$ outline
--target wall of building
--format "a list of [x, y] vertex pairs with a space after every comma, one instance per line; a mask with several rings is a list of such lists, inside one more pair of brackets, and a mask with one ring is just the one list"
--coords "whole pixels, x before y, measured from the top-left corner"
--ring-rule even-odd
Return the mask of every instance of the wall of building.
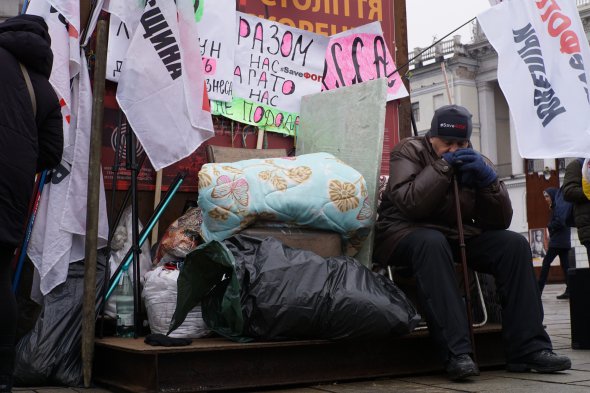
[[20, 11], [22, 7], [23, 0], [0, 0], [0, 22], [1, 22], [10, 17], [17, 15]]
[[511, 155], [510, 121], [510, 117], [508, 105], [504, 96], [498, 84], [495, 84], [494, 93], [495, 110], [496, 114], [496, 133], [497, 155], [497, 161], [496, 163], [500, 177], [509, 177], [514, 174], [511, 163], [512, 160]]

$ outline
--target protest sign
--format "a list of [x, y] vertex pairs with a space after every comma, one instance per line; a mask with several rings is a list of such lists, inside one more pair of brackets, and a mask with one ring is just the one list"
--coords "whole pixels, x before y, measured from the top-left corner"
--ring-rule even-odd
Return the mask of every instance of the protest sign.
[[232, 100], [232, 88], [234, 64], [234, 51], [237, 39], [236, 32], [236, 0], [216, 0], [214, 1], [201, 1], [195, 15], [198, 23], [199, 33], [199, 38], [208, 94], [210, 99], [228, 102]]
[[329, 40], [325, 37], [312, 33], [238, 12], [238, 38], [235, 53], [235, 64], [233, 86], [233, 96], [252, 101], [293, 113], [298, 113], [302, 95], [321, 92], [321, 79], [324, 66], [324, 55]]
[[322, 83], [322, 90], [330, 90], [380, 78], [386, 78], [388, 87], [387, 96], [387, 102], [408, 96], [407, 92], [384, 40], [380, 22], [374, 22], [330, 37], [330, 41], [326, 53], [326, 66]]
[[235, 98], [230, 102], [212, 101], [212, 115], [220, 115], [245, 124], [256, 126], [265, 130], [284, 134], [292, 136], [296, 134], [296, 127], [299, 123], [299, 115], [296, 113], [291, 113], [259, 103], [255, 103], [239, 98]]

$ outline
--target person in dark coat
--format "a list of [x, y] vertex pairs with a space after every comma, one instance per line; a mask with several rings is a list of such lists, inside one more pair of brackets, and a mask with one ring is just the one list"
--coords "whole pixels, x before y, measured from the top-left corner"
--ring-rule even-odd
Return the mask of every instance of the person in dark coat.
[[529, 242], [521, 235], [507, 230], [512, 218], [512, 207], [506, 187], [498, 178], [492, 164], [472, 148], [469, 140], [472, 132], [471, 114], [465, 107], [450, 105], [439, 108], [434, 114], [429, 132], [424, 136], [406, 138], [395, 146], [390, 155], [390, 177], [379, 207], [374, 255], [375, 262], [384, 267], [391, 265], [410, 269], [416, 280], [418, 299], [422, 306], [430, 334], [436, 343], [449, 378], [453, 380], [462, 380], [480, 373], [473, 361], [467, 315], [455, 272], [455, 261], [460, 261], [457, 219], [453, 180], [455, 176], [459, 179], [459, 199], [464, 231], [467, 262], [471, 268], [494, 276], [502, 307], [504, 344], [508, 370], [515, 372], [537, 371], [542, 372], [553, 372], [570, 369], [571, 359], [552, 353], [552, 344], [542, 324], [543, 309], [533, 268]]
[[566, 279], [566, 288], [563, 294], [557, 296], [558, 299], [569, 299], [569, 289], [567, 285], [567, 281], [569, 266], [569, 252], [571, 248], [571, 231], [570, 227], [566, 225], [563, 210], [557, 205], [556, 198], [558, 188], [550, 187], [543, 191], [544, 197], [550, 208], [550, 218], [547, 226], [549, 233], [549, 241], [547, 253], [543, 259], [542, 266], [538, 282], [540, 292], [542, 293], [547, 280], [550, 266], [556, 256], [559, 256], [560, 264]]
[[582, 172], [583, 158], [578, 158], [568, 164], [565, 171], [564, 180], [562, 186], [565, 200], [573, 203], [573, 210], [574, 220], [580, 242], [586, 249], [589, 262], [590, 260], [590, 201], [586, 196], [583, 190], [582, 181]]
[[[0, 392], [11, 391], [14, 362], [17, 311], [15, 298], [11, 288], [11, 264], [16, 248], [23, 239], [27, 219], [29, 202], [32, 196], [35, 173], [54, 167], [60, 163], [63, 147], [63, 126], [59, 100], [48, 80], [52, 67], [53, 59], [47, 25], [42, 17], [31, 15], [19, 15], [0, 23], [0, 224], [0, 331]], [[33, 102], [22, 71], [19, 62], [26, 68], [31, 79], [36, 107], [34, 112]]]

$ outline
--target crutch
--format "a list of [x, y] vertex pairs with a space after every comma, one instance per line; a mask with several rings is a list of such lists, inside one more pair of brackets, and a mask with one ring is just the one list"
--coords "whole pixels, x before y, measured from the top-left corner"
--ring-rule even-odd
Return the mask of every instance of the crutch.
[[465, 246], [464, 231], [463, 227], [458, 185], [457, 177], [454, 174], [453, 179], [454, 195], [456, 211], [460, 253], [461, 264], [463, 273], [464, 287], [465, 302], [470, 339], [472, 345], [473, 357], [474, 362], [477, 363], [476, 348], [475, 349], [474, 329], [472, 320], [471, 297], [469, 287], [469, 282], [467, 262]]

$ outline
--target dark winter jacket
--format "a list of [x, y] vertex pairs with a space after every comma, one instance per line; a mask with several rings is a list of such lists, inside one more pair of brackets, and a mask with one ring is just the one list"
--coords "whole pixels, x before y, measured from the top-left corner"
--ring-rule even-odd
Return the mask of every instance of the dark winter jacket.
[[[15, 246], [22, 240], [26, 223], [28, 205], [32, 194], [35, 173], [55, 166], [60, 162], [63, 148], [63, 127], [59, 101], [52, 87], [48, 81], [51, 71], [53, 59], [47, 27], [42, 17], [30, 15], [19, 15], [0, 24], [0, 243]], [[27, 68], [33, 85], [36, 100], [37, 112], [34, 116], [31, 100], [24, 77], [19, 65], [19, 61]]]
[[571, 248], [571, 228], [565, 224], [565, 218], [563, 215], [563, 208], [562, 208], [556, 204], [556, 196], [558, 189], [553, 187], [545, 189], [547, 190], [543, 191], [551, 197], [550, 218], [547, 226], [549, 233], [549, 242], [548, 244], [549, 248]]
[[566, 168], [563, 185], [564, 197], [567, 201], [574, 203], [574, 217], [575, 225], [578, 231], [578, 235], [579, 239], [582, 244], [590, 243], [590, 201], [583, 192], [582, 183], [582, 170], [583, 159], [578, 159], [571, 162]]
[[[387, 187], [383, 194], [378, 213], [374, 254], [376, 262], [382, 265], [387, 264], [394, 249], [402, 238], [417, 228], [426, 227], [440, 230], [448, 239], [458, 239], [458, 234], [452, 178], [455, 170], [436, 154], [427, 137], [412, 137], [402, 140], [392, 151], [390, 161], [390, 175]], [[512, 219], [512, 208], [506, 186], [497, 180], [489, 186], [481, 189], [460, 186], [460, 202], [465, 239], [476, 236], [489, 229], [507, 229]]]

